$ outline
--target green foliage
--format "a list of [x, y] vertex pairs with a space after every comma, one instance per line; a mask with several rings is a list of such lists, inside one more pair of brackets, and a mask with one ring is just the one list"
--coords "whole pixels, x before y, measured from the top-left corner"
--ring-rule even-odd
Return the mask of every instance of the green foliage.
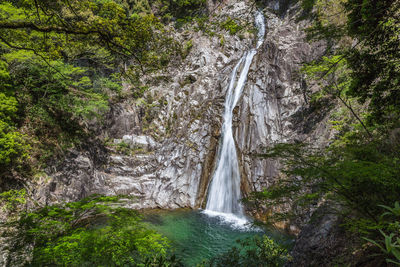
[[109, 147], [113, 148], [120, 154], [122, 154], [130, 156], [136, 153], [144, 153], [145, 151], [145, 149], [140, 147], [137, 147], [131, 148], [129, 144], [128, 144], [123, 141], [122, 141], [118, 143], [108, 142], [106, 142], [105, 145]]
[[204, 265], [217, 267], [230, 266], [235, 266], [262, 267], [260, 266], [276, 267], [283, 266], [288, 261], [290, 261], [290, 257], [288, 254], [287, 249], [277, 243], [272, 239], [267, 236], [259, 237], [258, 236], [251, 239], [241, 241], [238, 240], [239, 247], [234, 247], [227, 252], [212, 259]]
[[140, 86], [139, 86], [133, 89], [133, 93], [132, 96], [134, 99], [138, 99], [143, 97], [145, 93], [149, 88], [148, 86], [142, 85]]
[[219, 43], [221, 47], [223, 47], [225, 43], [225, 39], [224, 36], [220, 36], [220, 38]]
[[[172, 39], [168, 30], [152, 13], [152, 7], [148, 1], [99, 1], [95, 0], [49, 1], [26, 0], [28, 1], [1, 1], [0, 6], [0, 155], [1, 174], [5, 173], [9, 176], [15, 176], [11, 170], [18, 170], [20, 176], [31, 176], [30, 171], [42, 168], [49, 158], [57, 158], [65, 149], [83, 143], [92, 134], [89, 125], [100, 124], [109, 107], [109, 103], [121, 97], [122, 85], [122, 74], [134, 84], [140, 84], [140, 79], [143, 74], [155, 71], [166, 66], [171, 58], [180, 55], [181, 47]], [[197, 6], [197, 1], [181, 1], [176, 3], [179, 7]], [[27, 162], [28, 150], [32, 160]], [[142, 96], [144, 91], [139, 90], [138, 95]]]
[[122, 86], [119, 75], [118, 73], [113, 73], [115, 74], [112, 74], [108, 77], [103, 77], [101, 76], [97, 78], [93, 79], [93, 91], [99, 94], [107, 94], [114, 93], [119, 96], [120, 95], [122, 90]]
[[389, 211], [384, 213], [380, 216], [383, 217], [387, 215], [393, 215], [399, 217], [400, 217], [400, 205], [398, 201], [396, 201], [393, 208], [392, 208], [388, 206], [382, 205], [378, 205], [381, 207]]
[[[379, 206], [389, 211], [382, 214], [377, 224], [377, 228], [380, 234], [377, 238], [375, 234], [375, 240], [369, 238], [363, 237], [363, 239], [369, 242], [378, 247], [383, 254], [387, 257], [386, 260], [387, 262], [400, 266], [400, 207], [399, 202], [396, 201], [393, 208], [383, 205]], [[388, 232], [391, 234], [386, 234], [382, 229], [384, 228]], [[374, 234], [374, 232], [370, 233], [368, 234]]]
[[26, 204], [26, 192], [25, 188], [20, 190], [11, 190], [0, 193], [0, 202], [5, 210], [10, 211], [16, 211], [18, 207], [18, 206]]
[[[9, 78], [9, 92], [0, 93], [1, 108], [0, 115], [0, 146], [2, 146], [1, 164], [7, 164], [7, 169], [14, 168], [22, 161], [28, 157], [27, 152], [30, 151], [30, 155], [35, 158], [37, 153], [41, 158], [47, 153], [42, 150], [50, 151], [75, 142], [75, 137], [83, 134], [85, 130], [81, 122], [94, 118], [100, 119], [108, 110], [107, 92], [101, 90], [100, 86], [95, 86], [95, 84], [107, 83], [110, 79], [105, 77], [99, 78], [91, 74], [91, 69], [67, 64], [60, 60], [53, 60], [46, 63], [40, 57], [20, 51], [15, 51], [2, 55]], [[24, 130], [24, 135], [18, 131], [19, 124]], [[51, 64], [56, 69], [48, 67], [47, 63]], [[40, 138], [40, 142], [36, 141]]]
[[17, 250], [29, 244], [34, 244], [33, 256], [30, 266], [179, 266], [177, 259], [167, 256], [167, 240], [152, 230], [147, 229], [145, 225], [141, 223], [139, 215], [136, 211], [121, 207], [122, 202], [119, 197], [107, 197], [94, 195], [77, 202], [73, 202], [44, 207], [32, 212], [24, 212], [18, 220], [7, 224], [17, 228], [16, 244], [12, 249]]
[[5, 170], [14, 165], [19, 165], [23, 159], [27, 158], [27, 151], [30, 147], [25, 143], [24, 136], [16, 130], [14, 121], [17, 117], [18, 103], [15, 97], [11, 96], [9, 92], [12, 81], [5, 62], [0, 61], [0, 133], [0, 165], [1, 169], [0, 174], [5, 172]]
[[160, 14], [164, 19], [168, 20], [176, 17], [178, 25], [187, 22], [191, 21], [193, 18], [200, 17], [206, 12], [206, 0], [172, 0], [170, 1], [160, 0], [155, 1], [155, 5], [158, 9]]
[[134, 60], [136, 64], [131, 67], [142, 71], [150, 71], [158, 67], [165, 58], [166, 53], [171, 50], [171, 41], [164, 30], [162, 25], [152, 14], [136, 13], [129, 15], [130, 11], [124, 6], [114, 1], [76, 0], [66, 2], [60, 1], [29, 1], [23, 3], [5, 2], [0, 5], [0, 29], [4, 34], [1, 40], [5, 47], [33, 52], [44, 58], [51, 59], [66, 58], [84, 63], [93, 62], [100, 67], [108, 69], [115, 68], [119, 65], [120, 60]]
[[[367, 143], [359, 143], [359, 134], [348, 137], [346, 142], [336, 145], [332, 144], [328, 149], [316, 149], [304, 144], [281, 144], [276, 146], [267, 153], [259, 156], [266, 157], [279, 158], [286, 167], [283, 171], [284, 175], [281, 180], [262, 193], [256, 193], [253, 197], [258, 200], [262, 199], [270, 208], [283, 203], [289, 199], [293, 204], [292, 213], [275, 215], [284, 215], [281, 219], [294, 218], [301, 215], [297, 212], [305, 212], [319, 201], [323, 199], [331, 199], [343, 206], [341, 213], [356, 213], [358, 218], [363, 218], [370, 221], [377, 221], [379, 212], [376, 203], [389, 204], [397, 200], [400, 189], [400, 183], [397, 178], [400, 174], [399, 161], [399, 149], [384, 141]], [[359, 228], [360, 233], [367, 229]]]
[[[15, 119], [17, 110], [18, 110], [17, 105], [18, 104], [15, 98], [11, 96], [6, 96], [6, 94], [0, 91], [0, 167], [2, 167], [2, 171], [0, 173], [5, 171], [5, 169], [13, 165], [18, 165], [23, 159], [27, 158], [27, 152], [29, 148], [29, 145], [27, 145], [22, 134], [15, 129], [13, 121]], [[6, 72], [3, 72], [4, 76], [8, 76]], [[3, 83], [4, 86], [4, 80], [1, 80]]]
[[400, 63], [398, 59], [400, 56], [400, 41], [397, 37], [400, 33], [400, 3], [397, 1], [367, 1], [353, 0], [346, 3], [346, 8], [349, 13], [349, 25], [348, 30], [350, 36], [360, 39], [361, 45], [348, 51], [348, 61], [351, 68], [355, 70], [351, 76], [352, 82], [350, 87], [349, 94], [356, 97], [363, 103], [368, 102], [371, 115], [370, 120], [380, 123], [392, 120], [392, 117], [398, 117], [399, 113], [400, 89]]
[[[400, 26], [399, 1], [377, 1], [353, 0], [343, 1], [307, 0], [303, 2], [305, 14], [312, 16], [314, 24], [308, 31], [309, 40], [325, 40], [328, 46], [324, 56], [304, 66], [302, 71], [308, 81], [317, 86], [306, 92], [311, 107], [321, 107], [321, 103], [331, 103], [337, 108], [337, 112], [331, 112], [331, 123], [334, 135], [326, 148], [316, 148], [312, 145], [299, 143], [289, 144], [280, 144], [259, 156], [278, 159], [284, 166], [281, 180], [263, 192], [253, 194], [250, 200], [257, 204], [264, 204], [272, 210], [277, 206], [290, 202], [292, 206], [291, 211], [273, 214], [277, 220], [304, 217], [323, 201], [332, 201], [333, 211], [339, 213], [345, 218], [347, 229], [363, 234], [371, 232], [381, 235], [378, 231], [387, 220], [381, 220], [378, 205], [390, 206], [397, 201], [400, 190], [399, 148], [400, 138], [397, 133], [400, 122], [399, 89], [400, 73], [399, 61], [400, 41], [398, 37]], [[390, 233], [386, 238], [391, 242]]]
[[193, 46], [192, 40], [188, 40], [190, 41], [185, 42], [183, 47], [182, 54], [182, 58], [186, 58]]
[[7, 97], [4, 93], [0, 93], [0, 120], [4, 122], [9, 123], [13, 121], [13, 117], [14, 117], [18, 109], [17, 108], [17, 100], [13, 97]]
[[[346, 95], [357, 99], [360, 103], [368, 105], [369, 116], [367, 123], [390, 123], [399, 113], [400, 64], [398, 60], [400, 51], [400, 41], [397, 37], [400, 32], [400, 3], [396, 1], [367, 1], [363, 0], [335, 1], [327, 1], [323, 0], [311, 1], [302, 1], [308, 8], [309, 14], [313, 17], [314, 25], [309, 30], [309, 39], [314, 40], [326, 40], [329, 46], [327, 53], [335, 55], [342, 55], [338, 62], [345, 59], [347, 67], [352, 71], [345, 76], [348, 83]], [[318, 78], [328, 80], [332, 83], [335, 77], [324, 74]]]
[[237, 20], [231, 19], [233, 18], [228, 17], [225, 21], [221, 23], [221, 28], [225, 29], [227, 31], [232, 35], [236, 34], [239, 30], [240, 31], [243, 27], [239, 25], [236, 21]]
[[5, 168], [11, 166], [14, 164], [16, 165], [24, 159], [28, 157], [27, 152], [30, 146], [26, 144], [24, 139], [22, 135], [17, 131], [13, 130], [6, 122], [0, 121], [0, 167]]
[[[324, 39], [328, 45], [325, 56], [305, 65], [301, 70], [307, 79], [317, 86], [306, 92], [311, 107], [317, 107], [324, 103], [333, 103], [337, 108], [336, 112], [331, 111], [331, 125], [335, 134], [326, 148], [316, 148], [312, 145], [299, 143], [289, 144], [280, 144], [267, 151], [262, 157], [279, 159], [284, 166], [282, 177], [277, 183], [262, 192], [253, 194], [249, 202], [257, 206], [264, 205], [272, 210], [279, 205], [291, 203], [291, 209], [286, 212], [274, 212], [274, 220], [281, 220], [305, 218], [323, 201], [330, 201], [333, 212], [339, 213], [345, 220], [344, 226], [350, 231], [363, 235], [369, 234], [369, 240], [375, 240], [379, 237], [384, 237], [386, 253], [397, 251], [397, 243], [393, 229], [389, 231], [387, 219], [380, 217], [379, 205], [388, 207], [397, 201], [400, 190], [399, 146], [400, 138], [396, 133], [400, 123], [398, 115], [400, 111], [398, 98], [399, 92], [399, 50], [400, 44], [398, 36], [400, 26], [398, 1], [318, 1], [303, 1], [314, 20], [314, 26], [309, 29], [309, 39], [314, 40]], [[389, 260], [395, 261], [396, 255]], [[378, 245], [382, 241], [373, 241]]]
[[[9, 71], [13, 74], [11, 76], [15, 81], [14, 88], [20, 88], [24, 85], [27, 95], [32, 100], [31, 104], [39, 106], [50, 113], [51, 117], [56, 117], [62, 115], [67, 115], [73, 118], [90, 118], [99, 116], [108, 110], [108, 104], [104, 95], [94, 91], [92, 79], [85, 75], [89, 72], [87, 69], [66, 64], [60, 61], [53, 61], [49, 62], [58, 69], [56, 71], [48, 68], [48, 66], [37, 58], [33, 57], [24, 61], [10, 61], [14, 67]], [[4, 55], [6, 59], [10, 55]], [[23, 77], [27, 77], [24, 81]]]
[[326, 56], [305, 64], [304, 64], [301, 70], [307, 80], [312, 81], [317, 85], [319, 90], [312, 92], [306, 92], [307, 96], [312, 104], [317, 104], [327, 98], [331, 100], [331, 101], [336, 99], [342, 102], [343, 105], [347, 106], [350, 102], [354, 102], [353, 99], [347, 97], [347, 92], [348, 94], [350, 84], [349, 75], [352, 71], [347, 67], [347, 62], [344, 55], [340, 54], [335, 55]]

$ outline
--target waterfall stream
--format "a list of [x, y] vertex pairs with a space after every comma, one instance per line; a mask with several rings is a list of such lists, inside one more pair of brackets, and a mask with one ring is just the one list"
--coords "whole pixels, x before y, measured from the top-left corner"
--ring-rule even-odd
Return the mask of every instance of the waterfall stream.
[[225, 109], [223, 117], [224, 121], [221, 131], [221, 139], [217, 159], [217, 163], [215, 171], [211, 181], [205, 213], [212, 216], [219, 216], [228, 221], [238, 223], [242, 225], [247, 223], [240, 200], [241, 196], [240, 187], [240, 173], [232, 127], [233, 111], [237, 103], [240, 98], [247, 79], [248, 72], [253, 58], [257, 52], [257, 50], [263, 42], [265, 31], [264, 17], [261, 12], [257, 11], [255, 15], [255, 25], [258, 31], [256, 47], [246, 52], [233, 69], [225, 101]]

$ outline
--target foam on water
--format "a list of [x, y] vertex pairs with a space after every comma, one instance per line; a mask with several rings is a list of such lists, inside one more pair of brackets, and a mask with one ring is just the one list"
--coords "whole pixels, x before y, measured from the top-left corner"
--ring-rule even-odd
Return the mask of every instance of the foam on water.
[[231, 213], [226, 213], [208, 210], [204, 210], [203, 213], [211, 217], [217, 217], [221, 222], [225, 224], [229, 224], [232, 228], [240, 230], [250, 230], [254, 231], [255, 229], [256, 228], [252, 227], [250, 223], [246, 217], [241, 217], [235, 214]]

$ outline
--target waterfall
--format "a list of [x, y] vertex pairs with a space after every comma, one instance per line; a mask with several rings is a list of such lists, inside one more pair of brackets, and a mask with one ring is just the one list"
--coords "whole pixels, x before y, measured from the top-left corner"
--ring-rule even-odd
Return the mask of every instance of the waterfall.
[[[225, 108], [223, 118], [224, 120], [221, 131], [221, 137], [217, 160], [216, 168], [211, 181], [205, 213], [211, 215], [221, 216], [230, 221], [236, 221], [238, 220], [246, 222], [242, 206], [240, 202], [241, 195], [240, 190], [240, 173], [232, 127], [233, 111], [241, 95], [247, 79], [248, 72], [254, 56], [261, 45], [265, 34], [264, 16], [258, 10], [255, 15], [255, 25], [258, 31], [256, 48], [247, 51], [235, 66], [230, 77], [230, 81], [225, 101]], [[237, 78], [238, 70], [240, 70], [238, 80]]]

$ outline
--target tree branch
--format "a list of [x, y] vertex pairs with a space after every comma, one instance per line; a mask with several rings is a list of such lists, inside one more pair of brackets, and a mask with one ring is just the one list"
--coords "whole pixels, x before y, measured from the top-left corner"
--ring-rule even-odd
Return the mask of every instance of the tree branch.
[[29, 29], [40, 32], [53, 32], [60, 33], [73, 34], [82, 35], [97, 34], [101, 34], [101, 32], [97, 30], [83, 30], [67, 28], [56, 26], [39, 27], [39, 26], [31, 22], [15, 22], [4, 21], [0, 22], [0, 29]]
[[11, 48], [15, 49], [20, 50], [32, 51], [35, 55], [39, 56], [50, 68], [54, 70], [58, 73], [64, 78], [66, 79], [66, 78], [60, 71], [50, 64], [44, 56], [39, 53], [34, 49], [32, 48], [16, 46], [7, 41], [7, 40], [0, 35], [0, 41], [1, 41]]
[[337, 96], [340, 101], [348, 108], [353, 115], [360, 123], [364, 129], [371, 139], [373, 138], [372, 134], [371, 133], [367, 128], [366, 126], [361, 119], [354, 110], [351, 106], [351, 105], [346, 102], [340, 95], [341, 90], [339, 88], [336, 82], [337, 81], [333, 81], [333, 82], [335, 86], [338, 91]]

